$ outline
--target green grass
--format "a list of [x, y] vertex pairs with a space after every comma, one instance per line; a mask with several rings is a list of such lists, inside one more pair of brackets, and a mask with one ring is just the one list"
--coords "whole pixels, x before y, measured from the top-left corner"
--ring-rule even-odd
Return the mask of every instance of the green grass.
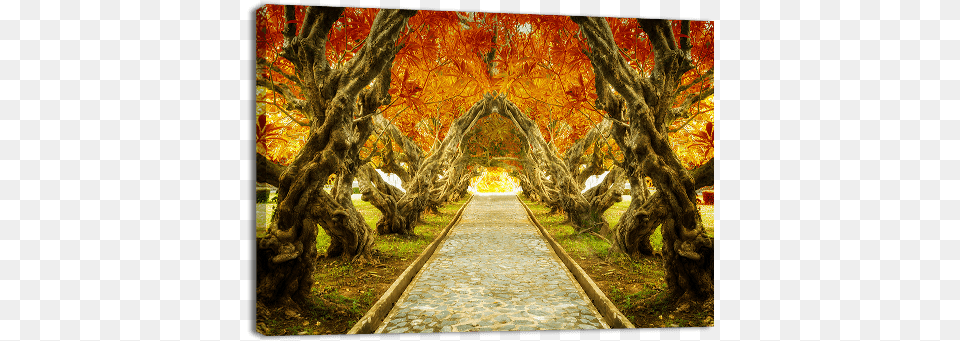
[[[548, 215], [550, 209], [539, 203], [529, 201], [521, 196], [523, 201], [534, 213], [538, 220], [571, 256], [583, 257], [594, 253], [605, 259], [611, 256], [610, 244], [603, 240], [590, 234], [576, 234], [575, 228], [569, 224], [565, 224], [566, 217], [562, 214]], [[615, 204], [604, 213], [604, 217], [612, 228], [618, 223], [621, 215], [629, 208], [630, 200], [625, 200]], [[662, 237], [659, 227], [657, 228], [651, 237], [651, 242], [655, 249], [662, 249]]]
[[357, 199], [353, 200], [353, 204], [363, 216], [366, 224], [372, 228], [374, 228], [377, 222], [382, 215], [378, 209], [371, 204], [367, 202]]
[[356, 299], [350, 298], [342, 295], [338, 292], [334, 290], [330, 290], [321, 295], [321, 296], [329, 302], [343, 306], [348, 307], [348, 312], [356, 316], [361, 317], [366, 311], [361, 307], [368, 306], [373, 303], [374, 297], [372, 291], [368, 291], [362, 294]]
[[[415, 227], [414, 232], [417, 236], [416, 238], [410, 238], [393, 235], [378, 236], [375, 248], [386, 254], [398, 256], [402, 259], [410, 259], [419, 255], [436, 237], [447, 225], [452, 217], [467, 200], [466, 198], [459, 201], [449, 203], [439, 208], [440, 215], [425, 213], [421, 215], [421, 222]], [[375, 228], [376, 219], [371, 223], [368, 218], [368, 225]], [[379, 213], [377, 210], [377, 219], [379, 219]]]
[[[658, 265], [658, 260], [651, 258], [642, 259], [638, 261], [632, 261], [624, 255], [611, 251], [611, 245], [604, 240], [591, 234], [576, 234], [574, 227], [570, 223], [565, 223], [565, 214], [549, 214], [550, 209], [540, 203], [532, 202], [521, 196], [522, 200], [531, 210], [540, 223], [563, 248], [569, 255], [579, 261], [591, 256], [595, 256], [601, 261], [616, 264], [624, 269], [627, 273], [614, 275], [619, 276], [644, 279], [659, 279], [663, 276], [662, 269]], [[630, 202], [626, 201], [616, 204], [605, 213], [605, 218], [613, 225], [619, 220], [619, 216], [628, 208]], [[662, 239], [658, 231], [655, 235], [657, 239], [652, 242], [662, 244]], [[641, 289], [641, 293], [648, 294], [656, 291], [653, 287], [646, 292]]]
[[563, 248], [570, 256], [579, 259], [590, 256], [597, 256], [603, 259], [609, 258], [612, 254], [610, 248], [612, 246], [602, 239], [590, 234], [577, 234], [575, 229], [570, 223], [565, 223], [567, 217], [563, 214], [549, 214], [550, 209], [542, 204], [530, 201], [522, 196], [520, 196], [521, 200], [531, 209], [537, 219], [548, 232]]

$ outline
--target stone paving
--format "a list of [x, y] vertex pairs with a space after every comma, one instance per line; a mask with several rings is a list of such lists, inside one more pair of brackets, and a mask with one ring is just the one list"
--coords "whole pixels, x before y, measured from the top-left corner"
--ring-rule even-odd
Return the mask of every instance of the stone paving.
[[416, 277], [378, 328], [376, 333], [401, 333], [491, 331], [597, 329], [609, 328], [576, 281], [540, 234], [537, 228], [529, 222], [521, 205], [514, 195], [476, 195], [464, 211], [461, 222], [453, 227], [446, 239]]

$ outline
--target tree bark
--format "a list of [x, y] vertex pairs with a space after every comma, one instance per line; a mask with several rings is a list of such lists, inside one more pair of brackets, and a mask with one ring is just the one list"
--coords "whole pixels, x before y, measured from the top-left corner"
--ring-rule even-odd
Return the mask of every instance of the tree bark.
[[[582, 138], [577, 141], [564, 153], [563, 162], [567, 165], [567, 169], [574, 178], [576, 183], [580, 185], [580, 190], [583, 190], [585, 182], [589, 177], [603, 174], [608, 170], [604, 166], [604, 159], [602, 151], [602, 144], [610, 130], [612, 125], [611, 121], [604, 119], [598, 126], [591, 129]], [[585, 150], [591, 145], [595, 146], [592, 155], [585, 155]], [[588, 166], [582, 169], [581, 165]]]
[[[640, 241], [653, 221], [661, 219], [664, 242], [663, 250], [667, 282], [671, 295], [680, 302], [695, 301], [713, 296], [713, 239], [705, 234], [697, 207], [694, 178], [682, 165], [669, 144], [667, 128], [676, 116], [697, 100], [689, 98], [677, 100], [683, 74], [692, 69], [689, 38], [681, 38], [678, 45], [668, 20], [639, 20], [639, 24], [650, 40], [654, 53], [655, 64], [651, 77], [643, 77], [636, 73], [619, 52], [610, 28], [604, 18], [571, 17], [578, 24], [589, 47], [585, 52], [591, 61], [596, 77], [597, 106], [604, 109], [616, 122], [629, 122], [629, 126], [614, 130], [613, 136], [629, 161], [625, 168], [632, 173], [641, 172], [650, 176], [658, 189], [655, 197], [641, 205], [631, 205], [631, 210], [624, 214], [626, 219], [639, 219], [638, 223], [628, 224], [618, 228], [618, 247], [627, 251], [644, 249], [644, 245], [628, 245]], [[689, 22], [683, 22], [681, 31], [686, 37], [690, 35]], [[672, 107], [677, 102], [682, 103], [680, 108]], [[629, 231], [639, 226], [644, 226], [641, 230]]]
[[658, 226], [663, 222], [668, 211], [659, 199], [659, 192], [654, 194], [647, 200], [632, 200], [628, 209], [620, 218], [619, 222], [614, 226], [612, 240], [615, 250], [622, 252], [634, 258], [641, 256], [649, 256], [654, 255], [655, 251], [650, 241], [650, 237]]
[[591, 207], [594, 207], [597, 213], [601, 214], [614, 204], [622, 201], [622, 197], [624, 189], [623, 185], [625, 181], [623, 170], [618, 167], [613, 167], [600, 183], [593, 187], [586, 190], [583, 194], [590, 202]]
[[399, 189], [383, 180], [382, 176], [373, 168], [367, 164], [361, 168], [360, 184], [361, 200], [369, 202], [381, 212], [381, 217], [375, 226], [379, 235], [389, 234], [391, 226], [399, 226], [403, 224], [398, 219], [402, 219], [397, 208], [397, 201], [404, 193]]
[[[408, 137], [402, 134], [398, 128], [381, 115], [377, 115], [373, 118], [375, 126], [380, 133], [385, 134], [388, 142], [388, 147], [384, 156], [384, 162], [380, 169], [385, 173], [390, 173], [395, 174], [400, 178], [402, 186], [405, 190], [412, 179], [413, 174], [418, 173], [424, 154], [423, 150], [418, 146]], [[396, 155], [392, 147], [393, 142], [399, 145], [403, 153], [400, 155]], [[406, 167], [401, 166], [400, 162], [404, 163]]]
[[[310, 131], [305, 145], [279, 178], [277, 216], [266, 236], [258, 239], [257, 298], [258, 306], [279, 306], [296, 313], [308, 304], [317, 256], [316, 243], [319, 225], [331, 238], [331, 245], [326, 251], [326, 257], [343, 257], [350, 260], [366, 257], [371, 250], [373, 234], [351, 202], [352, 182], [359, 168], [359, 150], [371, 133], [373, 125], [368, 117], [355, 123], [353, 115], [359, 109], [361, 117], [374, 113], [379, 106], [389, 103], [390, 68], [397, 51], [396, 40], [407, 21], [416, 11], [382, 9], [375, 19], [366, 43], [354, 57], [340, 68], [331, 69], [325, 55], [327, 34], [344, 9], [327, 7], [310, 7], [306, 11], [299, 34], [288, 25], [284, 31], [285, 43], [281, 56], [293, 62], [305, 102], [305, 113], [310, 120]], [[329, 193], [322, 188], [332, 175], [337, 178]], [[294, 10], [290, 5], [287, 9], [288, 17]], [[375, 80], [375, 85], [367, 88]]]
[[714, 186], [714, 160], [712, 157], [708, 162], [690, 171], [690, 172], [695, 184], [694, 186], [697, 190], [706, 186]]
[[278, 187], [280, 177], [286, 167], [275, 163], [259, 153], [256, 154], [256, 181], [262, 183], [267, 183], [276, 187]]
[[452, 165], [445, 170], [443, 179], [436, 184], [436, 195], [434, 195], [429, 204], [430, 210], [436, 212], [439, 207], [449, 202], [458, 200], [465, 195], [470, 179], [480, 174], [474, 170], [471, 172], [469, 159], [466, 155], [461, 153], [452, 163]]
[[[650, 241], [651, 236], [659, 225], [663, 224], [669, 214], [669, 210], [663, 203], [659, 194], [650, 195], [644, 182], [631, 180], [631, 188], [633, 195], [633, 199], [629, 208], [621, 217], [614, 229], [612, 238], [615, 249], [633, 257], [654, 255], [655, 251]], [[713, 185], [713, 158], [700, 167], [690, 171], [696, 183], [696, 188]]]
[[542, 172], [536, 162], [533, 160], [528, 151], [524, 151], [524, 153], [520, 160], [521, 165], [521, 169], [518, 173], [522, 190], [530, 199], [536, 202], [546, 203], [544, 204], [555, 202], [550, 195], [543, 184]]

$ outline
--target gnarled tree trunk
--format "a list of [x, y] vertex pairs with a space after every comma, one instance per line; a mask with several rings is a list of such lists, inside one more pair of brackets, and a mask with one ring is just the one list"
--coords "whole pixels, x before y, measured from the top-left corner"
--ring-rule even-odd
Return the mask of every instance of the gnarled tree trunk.
[[663, 206], [658, 193], [653, 194], [647, 201], [640, 199], [632, 200], [628, 209], [621, 216], [619, 221], [612, 231], [612, 242], [615, 249], [633, 257], [654, 255], [655, 251], [650, 241], [650, 237], [658, 226], [663, 223], [669, 210]]
[[[376, 115], [373, 119], [376, 128], [379, 134], [386, 135], [387, 147], [382, 155], [383, 163], [379, 169], [385, 173], [389, 173], [397, 175], [401, 181], [401, 185], [405, 190], [412, 179], [412, 176], [418, 172], [423, 159], [423, 150], [418, 146], [408, 137], [402, 134], [397, 127], [381, 115]], [[402, 154], [398, 155], [394, 152], [393, 147], [394, 142], [402, 149]], [[406, 167], [400, 165], [401, 161]]]
[[381, 212], [381, 217], [375, 226], [379, 235], [388, 234], [391, 226], [403, 225], [398, 219], [402, 219], [397, 208], [396, 204], [398, 200], [404, 193], [398, 188], [384, 181], [382, 177], [375, 169], [368, 165], [364, 165], [361, 169], [360, 184], [361, 200], [369, 202]]
[[[342, 257], [349, 259], [365, 256], [371, 250], [373, 235], [350, 200], [352, 182], [359, 168], [359, 150], [369, 136], [372, 129], [370, 117], [380, 106], [389, 102], [390, 67], [399, 48], [395, 42], [407, 20], [416, 11], [400, 10], [381, 10], [374, 21], [366, 43], [356, 56], [339, 68], [331, 68], [325, 55], [327, 35], [344, 8], [308, 7], [298, 34], [293, 5], [286, 9], [287, 24], [283, 33], [285, 40], [282, 56], [295, 66], [295, 75], [301, 83], [304, 112], [310, 120], [310, 131], [304, 146], [279, 179], [277, 216], [266, 236], [258, 239], [257, 296], [258, 306], [280, 306], [292, 311], [300, 311], [307, 302], [314, 281], [312, 277], [317, 257], [316, 239], [319, 225], [331, 238], [331, 244], [325, 254], [329, 257]], [[323, 188], [330, 176], [336, 176], [336, 181], [329, 193]], [[358, 104], [362, 119], [354, 120]], [[377, 85], [368, 87], [375, 79]]]
[[[614, 166], [599, 184], [585, 191], [583, 195], [588, 201], [592, 210], [601, 215], [617, 202], [621, 202], [624, 190], [623, 186], [625, 178], [621, 168]], [[608, 225], [604, 224], [603, 228], [600, 232], [603, 234], [609, 234]]]
[[[589, 177], [601, 175], [609, 170], [604, 166], [604, 156], [602, 150], [603, 145], [611, 128], [612, 122], [608, 120], [603, 120], [598, 126], [591, 129], [580, 139], [573, 144], [564, 154], [563, 161], [567, 166], [569, 172], [574, 178], [576, 183], [581, 185], [580, 190], [584, 189], [583, 186]], [[585, 155], [585, 151], [591, 145], [595, 146], [592, 155]]]
[[689, 21], [683, 22], [681, 30], [683, 35], [678, 44], [667, 20], [639, 20], [639, 24], [650, 40], [654, 50], [655, 64], [651, 77], [643, 77], [632, 69], [620, 53], [609, 26], [603, 18], [571, 17], [580, 26], [590, 50], [586, 51], [596, 75], [597, 106], [602, 108], [617, 122], [629, 122], [627, 127], [616, 129], [613, 135], [622, 151], [630, 157], [629, 164], [625, 168], [632, 173], [641, 172], [650, 176], [658, 189], [656, 195], [642, 205], [632, 205], [627, 219], [639, 219], [644, 230], [619, 232], [621, 248], [628, 250], [643, 249], [645, 245], [626, 245], [637, 240], [636, 235], [643, 235], [653, 221], [662, 220], [664, 243], [663, 251], [668, 287], [673, 297], [682, 302], [705, 299], [713, 295], [713, 239], [705, 234], [697, 207], [694, 178], [682, 165], [670, 146], [667, 131], [668, 126], [691, 105], [712, 94], [712, 89], [678, 100], [677, 95], [681, 86], [681, 76], [692, 68]]
[[480, 174], [475, 170], [471, 171], [470, 166], [469, 159], [466, 155], [461, 153], [452, 163], [444, 173], [444, 177], [435, 184], [436, 190], [434, 195], [428, 205], [431, 210], [436, 212], [439, 207], [451, 201], [455, 201], [465, 196], [471, 178]]

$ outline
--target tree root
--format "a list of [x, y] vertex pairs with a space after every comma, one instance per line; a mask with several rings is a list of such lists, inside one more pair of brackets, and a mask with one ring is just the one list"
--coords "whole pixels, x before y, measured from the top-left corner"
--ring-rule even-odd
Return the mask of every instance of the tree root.
[[613, 243], [609, 240], [601, 235], [595, 232], [588, 232], [591, 234], [599, 238], [600, 238], [609, 244], [613, 245]]

